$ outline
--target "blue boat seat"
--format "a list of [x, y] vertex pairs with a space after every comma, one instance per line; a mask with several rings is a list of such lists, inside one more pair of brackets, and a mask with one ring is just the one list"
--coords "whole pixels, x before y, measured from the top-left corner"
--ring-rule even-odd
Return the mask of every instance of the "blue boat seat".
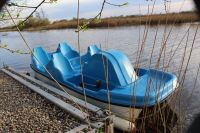
[[47, 64], [47, 68], [52, 75], [57, 79], [62, 80], [60, 81], [65, 81], [69, 78], [78, 74], [78, 72], [74, 71], [69, 61], [60, 53], [55, 53], [53, 54], [52, 55], [52, 59], [48, 65]]
[[[77, 58], [70, 59], [70, 62], [74, 70], [79, 71], [80, 69], [80, 57], [75, 57]], [[83, 59], [83, 58], [82, 57], [82, 59]], [[83, 60], [82, 61], [83, 63]]]
[[80, 69], [80, 57], [79, 53], [72, 49], [68, 44], [64, 42], [65, 43], [60, 43], [58, 47], [56, 52], [59, 53], [59, 52], [62, 53], [63, 56], [70, 62], [72, 66], [75, 71], [79, 71]]
[[83, 63], [88, 63], [88, 60], [94, 55], [100, 52], [101, 50], [95, 45], [90, 45], [89, 47], [88, 45], [87, 52], [86, 54], [82, 56], [82, 59]]
[[79, 53], [74, 50], [65, 42], [61, 43], [60, 42], [56, 52], [61, 52], [65, 58], [66, 57], [68, 59], [70, 59], [75, 58], [80, 56]]
[[104, 52], [100, 52], [93, 55], [90, 59], [87, 64], [85, 64], [83, 68], [83, 72], [84, 76], [92, 78], [96, 80], [100, 80], [104, 82], [106, 82], [105, 75], [107, 72], [105, 71], [108, 71], [108, 82], [110, 85], [117, 86], [125, 86], [133, 82], [137, 79], [137, 75], [135, 73], [134, 69], [133, 69], [131, 64], [127, 57], [122, 53], [120, 51], [112, 50], [114, 51]]
[[[90, 45], [87, 50], [87, 54], [86, 54], [81, 57], [82, 61], [82, 64], [86, 63], [91, 56], [101, 51], [100, 50], [96, 45]], [[75, 70], [80, 70], [80, 56], [72, 59], [70, 59], [70, 62]]]
[[87, 50], [87, 53], [91, 56], [101, 51], [100, 50], [96, 45], [90, 45]]
[[[49, 62], [50, 62], [51, 58], [42, 47], [37, 47], [33, 49], [33, 51], [34, 57], [32, 54], [31, 59], [32, 57], [32, 63], [34, 66], [35, 67], [39, 70], [45, 73], [46, 72], [43, 66], [44, 64], [45, 68]], [[38, 61], [39, 59], [39, 63]]]

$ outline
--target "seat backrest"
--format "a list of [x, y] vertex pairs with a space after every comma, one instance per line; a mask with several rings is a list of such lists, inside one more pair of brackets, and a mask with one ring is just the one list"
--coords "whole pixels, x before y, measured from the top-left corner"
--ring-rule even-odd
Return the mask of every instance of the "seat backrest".
[[[39, 69], [43, 69], [42, 63], [45, 67], [49, 62], [50, 61], [50, 57], [42, 47], [37, 47], [33, 49], [33, 51], [34, 57], [32, 54], [32, 61], [33, 65], [34, 65]], [[39, 62], [37, 60], [38, 58]]]
[[61, 43], [60, 42], [56, 52], [61, 52], [65, 58], [66, 57], [67, 59], [71, 59], [79, 56], [79, 54], [74, 50], [65, 42]]
[[61, 43], [59, 43], [57, 50], [57, 52], [61, 52], [64, 56], [69, 52], [72, 50], [70, 46], [65, 42]]
[[111, 50], [113, 51], [104, 52], [104, 51], [97, 53], [90, 58], [88, 62], [83, 67], [83, 75], [89, 77], [90, 77], [96, 80], [101, 80], [105, 82], [106, 82], [105, 74], [107, 74], [108, 78], [108, 81], [109, 85], [121, 86], [125, 86], [128, 85], [133, 82], [137, 79], [137, 76], [127, 56], [121, 52], [116, 50]]
[[100, 50], [96, 45], [90, 45], [88, 48], [87, 52], [89, 52], [87, 53], [91, 55], [89, 56], [91, 56], [101, 51]]
[[70, 75], [72, 75], [74, 72], [70, 63], [61, 53], [54, 53], [52, 56], [52, 60], [55, 68], [56, 68], [60, 71], [63, 76]]

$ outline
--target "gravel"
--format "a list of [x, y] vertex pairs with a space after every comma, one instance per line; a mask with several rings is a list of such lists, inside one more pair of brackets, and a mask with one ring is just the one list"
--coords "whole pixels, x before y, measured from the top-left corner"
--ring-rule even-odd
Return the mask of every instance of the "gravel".
[[5, 74], [1, 71], [0, 72], [0, 132], [55, 132], [65, 132], [70, 130], [71, 129], [80, 125], [80, 121], [79, 121], [75, 118], [69, 114], [65, 112], [45, 99], [39, 95], [33, 92], [26, 87]]

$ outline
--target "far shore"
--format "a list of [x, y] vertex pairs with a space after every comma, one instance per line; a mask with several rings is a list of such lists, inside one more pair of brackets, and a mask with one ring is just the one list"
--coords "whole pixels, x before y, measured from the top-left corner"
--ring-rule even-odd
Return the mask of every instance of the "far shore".
[[[99, 28], [125, 26], [144, 25], [148, 24], [149, 25], [159, 25], [157, 24], [164, 25], [168, 24], [166, 25], [174, 24], [179, 25], [185, 23], [189, 23], [198, 22], [200, 19], [196, 13], [194, 12], [183, 12], [179, 13], [160, 14], [148, 15], [144, 15], [138, 16], [140, 15], [122, 16], [106, 18], [102, 18], [100, 22], [93, 22], [88, 25], [90, 29], [91, 28]], [[64, 20], [54, 21], [53, 23], [43, 26], [37, 25], [39, 26], [31, 27], [21, 28], [21, 30], [26, 31], [38, 31], [43, 30], [62, 29], [73, 28], [77, 28], [77, 20], [75, 19], [71, 19], [73, 20]], [[0, 32], [16, 31], [16, 28], [12, 27], [6, 27], [4, 28], [0, 28]], [[80, 25], [82, 25], [87, 22], [91, 20], [87, 19], [80, 19]]]

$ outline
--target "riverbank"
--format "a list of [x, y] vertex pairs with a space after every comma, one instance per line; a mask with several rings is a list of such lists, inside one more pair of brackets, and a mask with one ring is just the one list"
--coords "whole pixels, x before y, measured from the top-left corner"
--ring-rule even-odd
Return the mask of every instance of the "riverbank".
[[71, 115], [63, 110], [52, 104], [48, 101], [25, 86], [21, 84], [6, 74], [4, 72], [0, 71], [0, 125], [0, 132], [66, 132], [70, 130], [79, 125], [80, 125], [80, 121], [79, 121]]
[[[111, 27], [124, 26], [143, 25], [148, 24], [152, 25], [163, 24], [175, 24], [179, 25], [185, 23], [198, 22], [200, 19], [196, 13], [194, 12], [183, 12], [179, 13], [175, 13], [163, 14], [147, 15], [137, 16], [139, 15], [123, 16], [106, 18], [100, 19], [102, 20], [97, 22], [95, 21], [92, 22], [87, 26], [91, 28], [106, 27]], [[77, 26], [77, 20], [75, 19], [71, 20], [63, 20], [55, 21], [50, 24], [43, 26], [35, 26], [33, 27], [21, 28], [21, 30], [28, 31], [33, 31], [46, 30], [57, 29], [76, 28]], [[0, 32], [13, 31], [14, 31], [17, 29], [13, 27], [6, 27], [0, 29]], [[80, 21], [80, 25], [82, 25], [85, 23], [86, 23], [91, 20], [89, 19], [81, 19]]]

